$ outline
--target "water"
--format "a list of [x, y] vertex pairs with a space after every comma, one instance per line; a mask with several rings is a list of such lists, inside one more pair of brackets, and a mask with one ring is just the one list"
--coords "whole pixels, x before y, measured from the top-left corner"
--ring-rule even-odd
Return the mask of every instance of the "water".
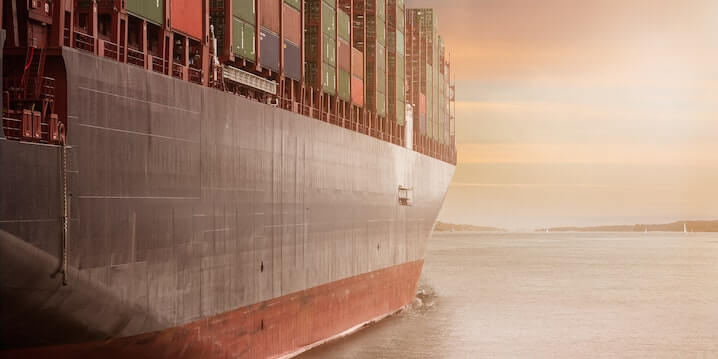
[[310, 351], [300, 358], [646, 358], [718, 358], [718, 234], [670, 234], [664, 233], [632, 234], [437, 234], [430, 242], [417, 300], [404, 312], [348, 337]]

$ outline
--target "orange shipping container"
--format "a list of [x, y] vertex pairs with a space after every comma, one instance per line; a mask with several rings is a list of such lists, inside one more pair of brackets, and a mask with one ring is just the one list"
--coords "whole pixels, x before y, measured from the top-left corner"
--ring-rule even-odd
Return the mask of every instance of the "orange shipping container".
[[362, 52], [352, 47], [351, 52], [352, 50], [352, 75], [360, 79], [364, 79], [364, 58]]
[[280, 1], [276, 0], [260, 0], [260, 24], [271, 31], [275, 33], [279, 33], [280, 29]]
[[297, 45], [301, 45], [302, 29], [301, 15], [299, 11], [284, 3], [283, 9], [284, 25], [284, 38], [288, 40]]
[[171, 24], [173, 29], [183, 33], [198, 40], [201, 40], [203, 36], [203, 11], [202, 7], [204, 2], [195, 0], [171, 0]]
[[338, 48], [338, 62], [339, 68], [344, 70], [348, 72], [351, 71], [351, 50], [352, 48], [349, 43], [339, 38], [337, 42]]
[[352, 103], [363, 108], [364, 104], [364, 87], [363, 80], [356, 77], [352, 75], [351, 84], [351, 95]]

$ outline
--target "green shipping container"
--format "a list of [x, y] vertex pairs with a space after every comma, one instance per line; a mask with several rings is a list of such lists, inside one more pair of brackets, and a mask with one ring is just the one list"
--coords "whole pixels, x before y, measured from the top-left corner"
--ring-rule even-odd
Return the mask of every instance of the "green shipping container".
[[332, 95], [336, 95], [336, 68], [328, 64], [322, 64], [322, 87], [324, 92]]
[[351, 23], [349, 15], [340, 9], [337, 13], [338, 31], [338, 37], [347, 41], [351, 43], [351, 32], [350, 34]]
[[333, 8], [336, 8], [336, 4], [335, 0], [324, 0], [324, 2]]
[[396, 121], [398, 124], [403, 126], [405, 123], [405, 117], [406, 113], [405, 104], [403, 101], [397, 101], [396, 110]]
[[386, 0], [376, 0], [376, 4], [377, 8], [376, 12], [376, 16], [381, 19], [386, 19]]
[[377, 32], [376, 33], [376, 40], [379, 44], [384, 45], [386, 45], [386, 25], [384, 20], [377, 19], [376, 28]]
[[386, 79], [387, 79], [387, 75], [386, 70], [378, 69], [377, 70], [377, 91], [379, 92], [386, 93], [387, 84]]
[[255, 29], [254, 25], [249, 24], [235, 17], [233, 19], [233, 43], [232, 52], [236, 55], [252, 61], [256, 61], [255, 38]]
[[294, 8], [301, 11], [301, 0], [285, 0], [284, 2]]
[[238, 18], [248, 23], [252, 24], [256, 24], [256, 11], [255, 0], [233, 0], [233, 15]]
[[405, 38], [403, 33], [401, 32], [397, 32], [396, 35], [396, 42], [397, 53], [403, 56], [405, 53]]
[[386, 116], [386, 97], [385, 93], [377, 92], [376, 96], [376, 100], [377, 114], [380, 116]]
[[401, 32], [405, 32], [405, 15], [404, 10], [402, 4], [402, 7], [397, 9], [397, 14], [398, 14], [396, 22], [397, 29]]
[[336, 10], [328, 5], [327, 3], [322, 3], [322, 28], [324, 33], [328, 35], [336, 36]]
[[323, 61], [333, 66], [336, 66], [336, 52], [337, 46], [336, 41], [331, 37], [327, 35], [323, 35]]
[[338, 96], [342, 99], [346, 101], [351, 101], [351, 76], [349, 72], [344, 70], [339, 69], [338, 86]]
[[159, 25], [164, 25], [164, 0], [126, 0], [126, 7], [127, 11], [134, 15], [138, 16]]
[[382, 69], [386, 69], [386, 60], [387, 62], [386, 56], [386, 52], [385, 48], [381, 45], [378, 44], [376, 47], [376, 53], [377, 59], [376, 57], [377, 68]]

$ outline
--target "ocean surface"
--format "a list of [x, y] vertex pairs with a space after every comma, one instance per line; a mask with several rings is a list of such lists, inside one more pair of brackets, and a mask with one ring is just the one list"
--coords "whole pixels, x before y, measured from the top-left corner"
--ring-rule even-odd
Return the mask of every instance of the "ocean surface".
[[305, 353], [300, 358], [677, 358], [718, 358], [718, 234], [684, 234], [680, 233], [592, 234], [585, 233], [487, 234], [450, 233], [434, 235], [428, 246], [427, 256], [416, 300], [403, 312], [351, 335]]

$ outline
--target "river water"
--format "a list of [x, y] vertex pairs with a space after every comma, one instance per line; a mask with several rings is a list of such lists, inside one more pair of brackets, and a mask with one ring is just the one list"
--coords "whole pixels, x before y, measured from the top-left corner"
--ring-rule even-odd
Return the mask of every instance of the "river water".
[[435, 235], [430, 242], [417, 298], [405, 311], [352, 335], [305, 353], [301, 358], [647, 358], [718, 358], [718, 234], [649, 233], [645, 234], [574, 234], [570, 233], [502, 234], [483, 234], [452, 233]]

